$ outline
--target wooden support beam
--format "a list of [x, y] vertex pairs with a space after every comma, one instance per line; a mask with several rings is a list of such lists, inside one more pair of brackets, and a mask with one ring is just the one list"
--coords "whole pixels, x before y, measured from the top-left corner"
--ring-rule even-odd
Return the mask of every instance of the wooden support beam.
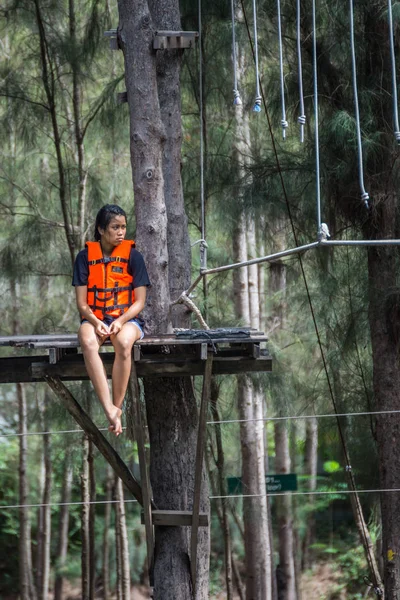
[[133, 360], [136, 362], [140, 361], [141, 357], [141, 351], [140, 346], [133, 345]]
[[[193, 515], [192, 511], [155, 510], [154, 510], [152, 512], [152, 521], [154, 526], [191, 526], [192, 524]], [[209, 517], [208, 513], [199, 513], [199, 527], [205, 527], [209, 526]], [[141, 521], [143, 525], [145, 523], [143, 510], [141, 516]]]
[[46, 376], [45, 380], [61, 401], [75, 420], [85, 432], [88, 437], [95, 445], [128, 489], [143, 507], [143, 498], [141, 486], [130, 471], [127, 466], [113, 447], [98, 429], [91, 419], [63, 383], [56, 377]]
[[123, 91], [125, 92], [121, 92], [117, 93], [117, 104], [121, 104], [129, 102], [128, 101], [127, 91]]
[[64, 349], [62, 348], [57, 347], [55, 348], [49, 348], [49, 363], [51, 364], [55, 364], [60, 360], [64, 353]]
[[[14, 359], [0, 359], [0, 383], [12, 383], [32, 381], [43, 381], [47, 374], [67, 380], [84, 380], [88, 378], [82, 357], [78, 355], [77, 357], [64, 357], [62, 361], [50, 366], [46, 357], [27, 357], [19, 360], [18, 365], [11, 364]], [[202, 376], [204, 369], [204, 362], [195, 358], [191, 359], [173, 357], [169, 359], [165, 357], [147, 360], [144, 356], [137, 364], [138, 377], [152, 376], [157, 377]], [[251, 357], [228, 357], [216, 356], [213, 363], [213, 375], [236, 374], [248, 372], [268, 372], [272, 370], [272, 358], [268, 355], [261, 355], [258, 360]], [[114, 355], [106, 353], [101, 355], [108, 376], [111, 377], [112, 365]]]
[[200, 360], [203, 361], [207, 360], [208, 352], [208, 347], [207, 343], [203, 343], [198, 346], [198, 351], [197, 353]]
[[192, 48], [199, 36], [199, 33], [194, 31], [164, 31], [156, 31], [153, 41], [153, 49], [159, 50]]
[[201, 488], [203, 473], [203, 468], [204, 450], [206, 438], [206, 433], [207, 413], [211, 389], [211, 383], [213, 360], [213, 353], [209, 352], [205, 366], [201, 401], [199, 417], [198, 433], [196, 453], [194, 490], [193, 507], [190, 554], [191, 558], [191, 574], [193, 590], [193, 597], [196, 597], [197, 559], [198, 533], [201, 492]]
[[143, 498], [143, 509], [145, 525], [147, 553], [150, 585], [153, 586], [154, 548], [154, 539], [152, 517], [152, 494], [146, 456], [144, 434], [140, 402], [140, 392], [136, 369], [136, 365], [133, 360], [131, 369], [131, 373], [129, 381], [129, 392], [131, 396], [133, 415], [133, 420], [138, 450], [139, 463]]

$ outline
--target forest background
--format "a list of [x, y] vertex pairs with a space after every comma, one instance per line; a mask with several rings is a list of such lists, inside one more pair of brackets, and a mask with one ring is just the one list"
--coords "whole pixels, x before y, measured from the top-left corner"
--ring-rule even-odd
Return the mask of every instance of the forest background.
[[[21, 0], [2, 8], [0, 212], [2, 325], [0, 334], [74, 332], [78, 324], [71, 278], [73, 259], [92, 233], [93, 217], [106, 201], [122, 205], [129, 215], [129, 237], [135, 237], [134, 202], [130, 167], [128, 106], [117, 102], [117, 93], [125, 91], [123, 55], [109, 49], [104, 33], [118, 23], [117, 6], [96, 2], [49, 2]], [[371, 343], [371, 321], [380, 310], [397, 361], [398, 323], [397, 251], [354, 248], [323, 248], [298, 257], [243, 270], [248, 297], [258, 306], [258, 324], [268, 333], [274, 373], [252, 379], [253, 388], [261, 392], [267, 418], [292, 417], [265, 423], [266, 472], [297, 473], [300, 492], [331, 492], [327, 494], [295, 495], [288, 504], [272, 496], [270, 504], [273, 547], [273, 595], [278, 598], [313, 597], [312, 581], [325, 582], [324, 598], [362, 598], [369, 572], [351, 511], [341, 437], [334, 417], [315, 419], [312, 415], [361, 412], [399, 408], [396, 397], [386, 406], [376, 388], [377, 355]], [[303, 77], [306, 121], [304, 145], [299, 142], [299, 104], [294, 2], [282, 2], [283, 52], [288, 129], [283, 143], [280, 122], [278, 23], [275, 2], [257, 3], [260, 75], [277, 150], [277, 161], [265, 112], [252, 112], [257, 82], [244, 14], [252, 27], [251, 2], [236, 6], [237, 67], [243, 106], [233, 106], [230, 3], [204, 1], [202, 16], [202, 104], [199, 83], [199, 45], [182, 56], [183, 188], [192, 244], [201, 237], [200, 188], [200, 104], [204, 131], [204, 186], [209, 267], [231, 263], [242, 255], [252, 258], [316, 240], [315, 158], [311, 2], [302, 2]], [[38, 432], [77, 429], [71, 419], [42, 385], [1, 387], [0, 530], [0, 595], [12, 598], [24, 584], [29, 590], [27, 597], [67, 597], [67, 589], [80, 598], [87, 582], [89, 597], [122, 597], [131, 583], [144, 583], [145, 545], [139, 510], [79, 432], [43, 434]], [[370, 209], [365, 208], [358, 189], [357, 155], [347, 2], [318, 3], [318, 43], [320, 94], [320, 146], [323, 217], [335, 239], [397, 238], [397, 154], [392, 130], [392, 94], [386, 2], [355, 2], [357, 58], [366, 178], [371, 194]], [[230, 583], [223, 557], [229, 548], [235, 592], [244, 598], [246, 551], [241, 498], [212, 500], [210, 594], [226, 596]], [[370, 414], [339, 419], [358, 490], [379, 490], [379, 424]], [[225, 496], [226, 478], [243, 473], [239, 423], [209, 425], [207, 458], [212, 496]], [[210, 326], [250, 325], [237, 306], [240, 282], [229, 272], [209, 277], [206, 286], [197, 288], [194, 299]], [[213, 398], [219, 420], [237, 420], [240, 386], [232, 376], [218, 379]], [[359, 495], [377, 556], [381, 560], [381, 509], [377, 492]], [[86, 383], [70, 387], [101, 425], [102, 414]], [[182, 29], [198, 30], [197, 5], [181, 2]], [[128, 439], [112, 441], [122, 456], [137, 473], [137, 450]], [[390, 265], [390, 275], [381, 283], [379, 305], [371, 292], [374, 265]], [[283, 530], [292, 531], [291, 568], [283, 563]], [[303, 267], [326, 362], [325, 372], [304, 283]], [[294, 572], [292, 597], [281, 582], [292, 567]], [[198, 249], [193, 247], [193, 276], [200, 267]], [[227, 513], [231, 540], [227, 546], [224, 522]], [[396, 454], [395, 444], [385, 469], [395, 471], [390, 462]], [[394, 4], [395, 38], [400, 12]], [[19, 503], [47, 506], [18, 509]], [[28, 427], [31, 437], [16, 436]], [[397, 416], [387, 417], [395, 428]], [[22, 585], [20, 563], [26, 575]]]

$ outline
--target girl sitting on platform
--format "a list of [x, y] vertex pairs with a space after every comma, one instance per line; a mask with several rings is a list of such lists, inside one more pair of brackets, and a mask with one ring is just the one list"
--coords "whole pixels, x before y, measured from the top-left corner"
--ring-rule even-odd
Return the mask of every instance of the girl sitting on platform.
[[[78, 253], [75, 263], [72, 283], [75, 287], [77, 306], [82, 319], [78, 335], [87, 371], [110, 424], [109, 430], [117, 436], [122, 433], [121, 410], [130, 375], [132, 347], [136, 340], [143, 338], [143, 321], [138, 315], [144, 307], [146, 298], [146, 288], [150, 284], [143, 257], [135, 248], [135, 242], [125, 239], [126, 231], [126, 215], [123, 209], [116, 205], [105, 205], [99, 211], [96, 218], [94, 233], [95, 242], [87, 242], [85, 249]], [[103, 363], [99, 355], [99, 348], [108, 337], [114, 347], [115, 357], [112, 373], [112, 401]]]

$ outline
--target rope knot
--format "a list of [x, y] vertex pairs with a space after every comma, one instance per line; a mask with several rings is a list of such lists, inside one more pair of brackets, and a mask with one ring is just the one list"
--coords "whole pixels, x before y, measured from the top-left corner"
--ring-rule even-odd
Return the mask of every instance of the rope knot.
[[235, 106], [239, 106], [242, 105], [242, 101], [239, 90], [238, 89], [234, 89], [233, 91], [234, 95], [234, 99], [233, 103]]
[[364, 191], [361, 195], [361, 199], [364, 203], [365, 206], [368, 210], [369, 206], [369, 198], [370, 198], [368, 193]]
[[298, 123], [301, 125], [305, 125], [306, 121], [306, 116], [304, 115], [300, 115], [298, 118]]
[[281, 127], [284, 129], [288, 128], [288, 124], [287, 120], [283, 119], [281, 121]]
[[400, 145], [400, 131], [395, 131], [394, 135], [395, 135], [396, 142]]
[[326, 223], [321, 223], [318, 233], [318, 241], [325, 241], [331, 237], [330, 234], [329, 229]]
[[253, 112], [257, 112], [257, 113], [261, 112], [261, 104], [262, 98], [259, 94], [255, 99], [253, 108]]
[[352, 467], [349, 463], [345, 468], [346, 472], [350, 472], [352, 471]]

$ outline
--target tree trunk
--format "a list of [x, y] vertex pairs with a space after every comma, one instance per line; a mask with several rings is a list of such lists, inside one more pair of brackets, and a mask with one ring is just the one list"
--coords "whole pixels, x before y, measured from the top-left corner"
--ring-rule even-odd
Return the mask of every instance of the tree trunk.
[[[181, 134], [179, 81], [180, 61], [172, 52], [170, 62], [163, 64], [161, 58], [157, 74], [157, 54], [151, 49], [155, 28], [175, 24], [179, 9], [178, 0], [163, 0], [151, 4], [153, 15], [146, 0], [120, 0], [118, 4], [120, 17], [119, 40], [124, 53], [126, 82], [130, 115], [132, 171], [134, 187], [138, 250], [143, 252], [152, 282], [145, 313], [147, 331], [163, 333], [171, 330], [170, 297], [182, 292], [190, 276], [190, 256], [186, 230], [175, 239], [172, 232], [178, 227], [186, 229], [180, 178], [176, 169], [179, 163]], [[175, 378], [144, 381], [150, 439], [151, 477], [154, 500], [158, 507], [173, 510], [191, 510], [193, 501], [194, 469], [197, 435], [197, 406], [190, 378]], [[189, 548], [190, 544], [190, 528], [159, 528], [155, 531], [154, 600], [188, 600], [193, 597], [190, 574]], [[206, 598], [208, 594], [208, 574], [209, 534], [206, 528], [199, 529], [196, 600]], [[209, 511], [207, 482], [204, 472], [200, 511]], [[174, 315], [174, 324], [187, 323], [186, 317], [179, 313]], [[168, 81], [175, 86], [172, 91], [162, 85]], [[167, 159], [166, 146], [172, 157], [173, 166]], [[165, 397], [170, 398], [168, 403], [162, 402]], [[167, 211], [171, 218], [167, 223]], [[166, 200], [166, 185], [169, 191]]]
[[[181, 153], [182, 133], [180, 97], [181, 99], [180, 76], [182, 53], [179, 49], [157, 52], [157, 85], [161, 119], [164, 127], [165, 137], [162, 156], [163, 164], [164, 194], [167, 216], [168, 262], [170, 295], [173, 301], [190, 286], [190, 271], [187, 264], [190, 259], [191, 252], [187, 218], [184, 207], [181, 177]], [[181, 27], [179, 4], [176, 0], [148, 0], [149, 7], [155, 29], [179, 31]], [[172, 325], [179, 327], [188, 327], [190, 322], [190, 313], [181, 305], [175, 305], [172, 309]]]
[[63, 596], [63, 587], [64, 579], [63, 570], [66, 566], [68, 551], [69, 510], [68, 504], [71, 498], [72, 480], [73, 473], [72, 468], [71, 454], [68, 448], [65, 451], [62, 488], [61, 496], [60, 500], [62, 504], [60, 508], [59, 529], [56, 562], [57, 568], [55, 581], [54, 600], [62, 600]]
[[96, 572], [95, 567], [96, 567], [95, 552], [95, 518], [96, 484], [94, 464], [94, 447], [93, 442], [89, 440], [88, 456], [89, 478], [89, 493], [90, 497], [89, 512], [89, 590], [90, 600], [95, 600], [95, 576]]
[[106, 473], [106, 490], [105, 494], [106, 500], [104, 515], [103, 545], [102, 550], [102, 570], [103, 592], [103, 600], [110, 600], [110, 573], [109, 569], [110, 565], [109, 556], [110, 551], [109, 542], [109, 532], [111, 524], [111, 507], [113, 480], [111, 467], [107, 464]]
[[120, 553], [121, 587], [122, 595], [122, 600], [130, 600], [130, 571], [129, 548], [126, 521], [124, 498], [123, 488], [121, 479], [117, 476], [115, 478], [115, 494], [117, 502], [116, 507], [116, 511], [118, 515], [116, 531], [116, 535], [119, 539]]
[[[377, 410], [400, 410], [400, 373], [398, 363], [399, 342], [397, 329], [398, 319], [398, 297], [388, 291], [397, 289], [396, 279], [398, 256], [398, 248], [369, 248], [368, 253], [369, 287], [370, 308], [369, 313], [373, 358], [373, 381]], [[385, 596], [386, 600], [399, 600], [400, 596], [400, 498], [398, 493], [381, 493]], [[394, 414], [377, 416], [377, 441], [380, 466], [380, 485], [382, 489], [400, 488], [399, 439], [400, 417]], [[395, 223], [394, 202], [388, 197], [382, 204], [381, 226], [383, 231], [377, 231], [377, 236], [388, 237], [395, 233], [392, 228]]]
[[[292, 499], [290, 495], [275, 498], [276, 500], [279, 534], [279, 560], [280, 558], [279, 570], [280, 576], [278, 580], [278, 596], [279, 600], [296, 600], [295, 570], [293, 553], [294, 547], [292, 509]], [[275, 469], [277, 474], [285, 474], [290, 473], [290, 465], [289, 438], [286, 423], [277, 421], [274, 426], [275, 432], [275, 451], [276, 455], [275, 464]]]
[[34, 584], [32, 565], [31, 542], [31, 526], [30, 522], [29, 509], [24, 505], [28, 504], [28, 488], [27, 465], [27, 458], [28, 448], [26, 435], [27, 431], [27, 407], [25, 390], [22, 384], [17, 384], [17, 391], [19, 423], [18, 431], [20, 435], [19, 440], [19, 502], [21, 506], [19, 510], [19, 570], [20, 592], [21, 600], [36, 600], [37, 596]]
[[[232, 560], [231, 539], [226, 502], [222, 498], [219, 514], [219, 518], [224, 541], [225, 576], [227, 600], [233, 600], [232, 571]], [[221, 425], [216, 423], [214, 428], [217, 450], [216, 465], [218, 474], [219, 492], [220, 496], [225, 496], [227, 492], [225, 483], [224, 460], [224, 455], [221, 432]], [[213, 379], [211, 389], [211, 408], [213, 419], [216, 422], [220, 421], [220, 418], [217, 405], [219, 393], [219, 388]]]
[[[317, 486], [317, 468], [318, 434], [318, 423], [316, 418], [307, 419], [306, 425], [305, 459], [304, 472], [307, 477], [307, 489], [311, 492], [315, 491]], [[310, 509], [308, 516], [303, 540], [302, 551], [302, 570], [310, 569], [313, 563], [310, 546], [314, 543], [315, 537], [315, 520], [313, 508], [315, 505], [315, 496], [309, 495], [308, 502]]]
[[[264, 448], [263, 393], [254, 387], [249, 377], [243, 375], [238, 377], [238, 395], [239, 417], [243, 421], [240, 425], [240, 431], [242, 454], [242, 477], [244, 494], [258, 496], [243, 499], [243, 513], [245, 533], [246, 587], [246, 600], [266, 600], [271, 598], [271, 553], [269, 536], [267, 502], [265, 492]], [[258, 268], [254, 265], [237, 271], [234, 275], [234, 291], [236, 315], [241, 324], [259, 328]], [[234, 261], [247, 260], [249, 255], [256, 252], [254, 219], [249, 217], [247, 221], [243, 213], [238, 219], [233, 242]], [[243, 157], [248, 143], [249, 135], [248, 121], [244, 119], [243, 108], [239, 106], [236, 110], [236, 131], [234, 153], [238, 161]], [[243, 273], [247, 274], [246, 280]]]
[[89, 528], [90, 489], [89, 474], [89, 465], [88, 461], [89, 453], [89, 441], [87, 437], [83, 435], [82, 442], [82, 461], [81, 484], [82, 509], [81, 512], [81, 578], [82, 600], [90, 600], [90, 551]]
[[[121, 541], [119, 519], [119, 514], [117, 503], [114, 503], [115, 519], [115, 545], [116, 567], [116, 592], [117, 600], [122, 600], [122, 595], [123, 591], [122, 584], [122, 562], [121, 545]], [[117, 499], [117, 494], [116, 485], [114, 479], [113, 494], [113, 498], [115, 502]]]
[[[50, 552], [51, 530], [51, 509], [50, 505], [51, 499], [52, 471], [51, 446], [50, 435], [43, 435], [43, 471], [44, 477], [42, 499], [43, 506], [39, 507], [40, 515], [39, 520], [40, 524], [38, 540], [38, 570], [37, 587], [39, 597], [43, 600], [47, 600], [48, 596], [50, 571]], [[43, 404], [39, 405], [41, 416], [42, 431], [48, 431], [47, 413], [48, 407], [48, 397], [45, 392], [43, 400]]]

